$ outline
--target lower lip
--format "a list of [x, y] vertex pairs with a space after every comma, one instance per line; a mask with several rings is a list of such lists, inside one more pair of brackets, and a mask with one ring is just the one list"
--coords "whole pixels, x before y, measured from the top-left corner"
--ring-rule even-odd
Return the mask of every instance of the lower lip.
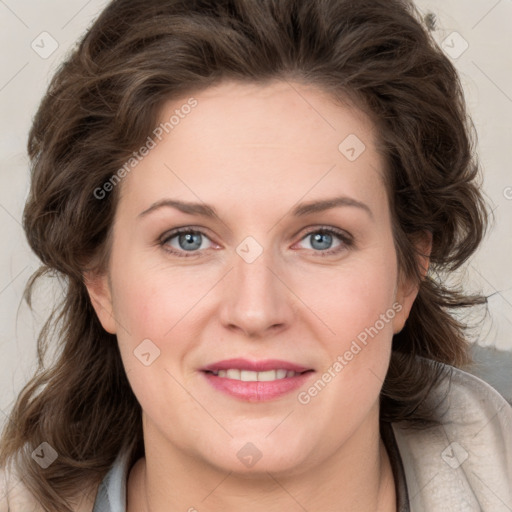
[[231, 396], [245, 401], [254, 402], [260, 402], [274, 400], [294, 391], [301, 387], [311, 376], [315, 372], [308, 372], [296, 375], [293, 377], [285, 378], [272, 381], [266, 381], [248, 382], [216, 376], [213, 373], [203, 372], [207, 380], [214, 388]]

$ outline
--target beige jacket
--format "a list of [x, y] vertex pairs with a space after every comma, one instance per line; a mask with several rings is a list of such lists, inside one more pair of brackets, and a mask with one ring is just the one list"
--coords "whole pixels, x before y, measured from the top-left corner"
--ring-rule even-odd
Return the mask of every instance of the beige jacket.
[[447, 411], [441, 426], [419, 431], [405, 430], [400, 424], [394, 423], [393, 428], [404, 467], [408, 490], [411, 512], [480, 512], [512, 512], [512, 407], [497, 391], [485, 382], [472, 375], [454, 368], [450, 384], [448, 380], [443, 381], [430, 396], [430, 400], [438, 400], [447, 392]]
[[[392, 424], [405, 472], [411, 512], [512, 512], [512, 407], [501, 395], [485, 382], [461, 370], [453, 369], [451, 381], [445, 380], [428, 396], [437, 403], [447, 392], [445, 404], [446, 412], [441, 425], [421, 430], [412, 430], [399, 423]], [[0, 512], [40, 512], [37, 502], [30, 496], [16, 477], [2, 472], [0, 476]], [[125, 512], [120, 504], [122, 498], [114, 496], [106, 512]], [[91, 512], [94, 504], [94, 498], [77, 506], [77, 512]]]

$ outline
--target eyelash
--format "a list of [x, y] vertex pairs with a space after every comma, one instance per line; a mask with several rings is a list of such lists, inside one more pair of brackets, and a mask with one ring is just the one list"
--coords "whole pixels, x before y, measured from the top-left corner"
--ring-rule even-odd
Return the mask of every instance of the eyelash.
[[[311, 234], [319, 233], [333, 235], [338, 238], [339, 238], [342, 244], [334, 249], [313, 251], [320, 257], [326, 257], [334, 255], [344, 250], [352, 248], [354, 245], [354, 241], [350, 235], [340, 230], [330, 227], [322, 226], [322, 227], [314, 229], [304, 234], [304, 236], [300, 239], [301, 241]], [[167, 252], [175, 256], [188, 258], [193, 257], [200, 257], [204, 256], [198, 251], [193, 251], [188, 254], [184, 251], [177, 251], [169, 248], [168, 244], [170, 240], [181, 234], [200, 234], [208, 238], [210, 238], [202, 231], [189, 228], [178, 228], [170, 232], [164, 234], [159, 241], [159, 245]]]

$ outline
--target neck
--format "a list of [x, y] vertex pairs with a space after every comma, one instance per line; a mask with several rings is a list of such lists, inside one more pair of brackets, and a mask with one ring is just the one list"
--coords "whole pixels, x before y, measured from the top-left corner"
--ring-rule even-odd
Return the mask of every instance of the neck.
[[293, 474], [262, 472], [243, 475], [222, 470], [179, 450], [162, 450], [159, 443], [147, 442], [156, 437], [145, 435], [146, 457], [139, 459], [130, 472], [127, 496], [127, 512], [164, 512], [179, 510], [194, 512], [207, 512], [243, 510], [250, 512], [275, 512], [283, 510], [316, 512], [334, 510], [341, 512], [358, 511], [396, 512], [395, 486], [388, 454], [380, 437], [377, 423], [376, 435], [366, 439], [357, 432], [353, 443], [347, 442], [329, 457]]

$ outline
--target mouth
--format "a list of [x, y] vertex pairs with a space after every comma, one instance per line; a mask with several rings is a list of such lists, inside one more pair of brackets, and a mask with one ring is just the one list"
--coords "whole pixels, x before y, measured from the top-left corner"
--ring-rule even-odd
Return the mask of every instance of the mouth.
[[242, 359], [232, 359], [215, 363], [206, 367], [201, 370], [209, 384], [216, 390], [242, 401], [257, 402], [273, 400], [281, 397], [297, 389], [305, 383], [315, 371], [312, 369], [289, 362], [277, 360], [253, 361]]
[[302, 372], [298, 372], [281, 368], [273, 370], [259, 371], [244, 370], [236, 368], [231, 368], [226, 370], [204, 371], [217, 377], [246, 382], [267, 382], [285, 379], [286, 378], [291, 378], [308, 372], [312, 372], [314, 370], [306, 370]]

